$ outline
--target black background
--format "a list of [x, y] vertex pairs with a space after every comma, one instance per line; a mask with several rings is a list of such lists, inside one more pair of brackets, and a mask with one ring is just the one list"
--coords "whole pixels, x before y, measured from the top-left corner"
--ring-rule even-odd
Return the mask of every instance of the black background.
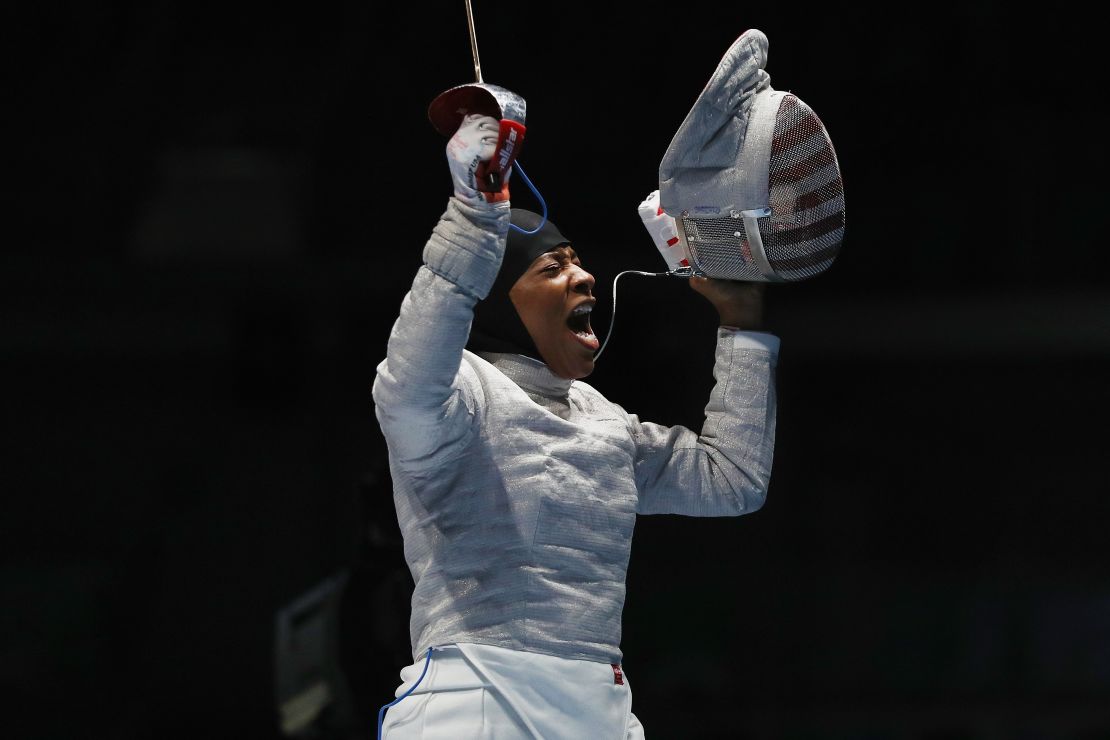
[[[1020, 13], [1006, 2], [856, 6], [706, 2], [499, 4], [475, 1], [484, 78], [526, 96], [529, 131], [521, 161], [599, 283], [595, 328], [607, 326], [616, 272], [663, 267], [634, 210], [655, 184], [662, 152], [728, 45], [748, 27], [767, 32], [772, 86], [796, 93], [819, 113], [835, 143], [846, 183], [848, 236], [835, 266], [817, 279], [768, 290], [768, 327], [781, 337], [779, 435], [769, 501], [757, 515], [736, 519], [641, 518], [633, 547], [622, 647], [638, 713], [651, 737], [835, 738], [1110, 738], [1110, 546], [1105, 468], [1110, 371], [1104, 46], [1095, 20], [1059, 3]], [[384, 449], [369, 391], [390, 327], [451, 189], [441, 139], [426, 122], [426, 104], [443, 89], [473, 79], [463, 2], [228, 5], [166, 2], [41, 5], [5, 11], [8, 209], [0, 274], [0, 356], [4, 370], [2, 686], [16, 737], [278, 737], [273, 654], [275, 612], [337, 572], [400, 565], [395, 550], [367, 550], [368, 527], [394, 527]], [[682, 281], [624, 277], [614, 339], [589, 382], [644, 419], [698, 428], [710, 386], [715, 315]], [[380, 598], [371, 577], [341, 645], [358, 705], [374, 710], [390, 698], [399, 667], [391, 624], [408, 610], [403, 598]], [[535, 208], [533, 196], [514, 182], [514, 202]], [[364, 721], [345, 736], [369, 736]]]

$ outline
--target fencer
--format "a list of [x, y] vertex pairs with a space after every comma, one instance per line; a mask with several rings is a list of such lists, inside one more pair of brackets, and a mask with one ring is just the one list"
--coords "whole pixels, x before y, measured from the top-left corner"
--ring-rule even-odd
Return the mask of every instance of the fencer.
[[[384, 717], [385, 738], [457, 737], [636, 738], [645, 734], [632, 709], [630, 681], [621, 668], [621, 622], [633, 529], [638, 515], [734, 516], [754, 512], [765, 503], [772, 464], [776, 419], [775, 370], [780, 340], [762, 328], [762, 284], [692, 277], [691, 286], [718, 310], [714, 379], [701, 431], [642, 421], [583, 381], [593, 371], [598, 342], [590, 322], [595, 282], [577, 253], [590, 247], [565, 237], [554, 223], [511, 205], [508, 176], [500, 193], [480, 194], [474, 172], [493, 155], [499, 121], [486, 115], [466, 116], [446, 147], [454, 191], [423, 249], [423, 263], [402, 303], [373, 385], [375, 412], [386, 442], [406, 560], [415, 581], [410, 621], [413, 664], [402, 669], [397, 702]], [[509, 230], [511, 222], [534, 234]]]

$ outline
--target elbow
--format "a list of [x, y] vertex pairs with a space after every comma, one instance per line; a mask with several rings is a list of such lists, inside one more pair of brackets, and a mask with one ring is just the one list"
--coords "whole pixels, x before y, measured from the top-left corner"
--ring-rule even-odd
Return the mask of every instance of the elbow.
[[764, 506], [767, 496], [767, 488], [765, 484], [764, 486], [754, 488], [751, 492], [744, 496], [745, 504], [745, 510], [741, 513], [753, 513], [759, 510]]
[[718, 465], [711, 459], [710, 473], [713, 480], [714, 497], [717, 502], [718, 516], [740, 516], [753, 513], [762, 508], [766, 500], [770, 475], [770, 471], [762, 465]]
[[746, 475], [739, 489], [738, 497], [739, 501], [739, 508], [738, 515], [751, 514], [761, 509], [766, 501], [769, 483], [769, 475]]
[[762, 455], [744, 468], [742, 478], [739, 486], [745, 509], [740, 513], [753, 513], [762, 508], [766, 501], [768, 493], [772, 470], [772, 458], [769, 450], [766, 455]]

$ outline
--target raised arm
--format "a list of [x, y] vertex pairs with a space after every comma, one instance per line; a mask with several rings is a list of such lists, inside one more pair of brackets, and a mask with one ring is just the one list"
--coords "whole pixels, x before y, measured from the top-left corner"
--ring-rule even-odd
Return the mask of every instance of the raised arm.
[[395, 461], [402, 466], [416, 470], [449, 458], [461, 450], [471, 434], [472, 390], [459, 375], [463, 349], [467, 342], [475, 304], [487, 295], [501, 265], [509, 220], [508, 179], [502, 192], [491, 197], [493, 202], [478, 193], [473, 177], [476, 167], [493, 156], [499, 123], [491, 117], [467, 116], [446, 149], [456, 191], [425, 246], [422, 264], [402, 305], [388, 341], [386, 358], [378, 367], [373, 389], [376, 414]]
[[774, 372], [779, 339], [769, 334], [742, 331], [722, 326], [718, 331], [714, 376], [716, 381], [705, 410], [705, 419], [699, 435], [683, 426], [666, 427], [630, 417], [633, 436], [637, 442], [636, 479], [640, 495], [639, 514], [679, 514], [691, 516], [736, 516], [760, 509], [766, 497], [773, 457], [776, 416]]
[[[715, 384], [708, 402], [700, 435], [683, 426], [667, 427], [630, 417], [632, 432], [637, 442], [636, 475], [640, 498], [639, 513], [670, 513], [697, 516], [726, 516], [748, 513], [761, 507], [765, 499], [772, 465], [776, 419], [775, 372], [779, 338], [762, 332], [764, 284], [692, 277], [689, 284], [715, 307], [720, 318], [714, 368]], [[687, 265], [675, 232], [674, 220], [658, 208], [658, 192], [653, 193], [639, 206], [640, 217], [670, 269]]]

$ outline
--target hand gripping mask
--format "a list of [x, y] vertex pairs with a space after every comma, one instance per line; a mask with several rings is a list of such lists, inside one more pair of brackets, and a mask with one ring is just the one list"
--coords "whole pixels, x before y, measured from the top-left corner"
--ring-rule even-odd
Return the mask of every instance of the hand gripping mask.
[[840, 170], [830, 137], [816, 114], [798, 96], [772, 89], [766, 71], [768, 38], [761, 32], [752, 28], [732, 44], [672, 140], [659, 166], [660, 208], [675, 219], [679, 239], [695, 268], [712, 278], [770, 282], [800, 281], [829, 269], [840, 249], [845, 227], [844, 195]]

